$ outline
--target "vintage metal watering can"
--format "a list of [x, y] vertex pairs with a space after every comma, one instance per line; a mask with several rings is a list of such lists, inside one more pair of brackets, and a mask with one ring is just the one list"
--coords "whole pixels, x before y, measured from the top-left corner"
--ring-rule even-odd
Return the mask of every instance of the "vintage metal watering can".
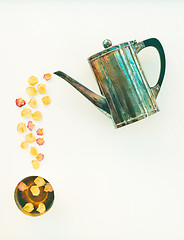
[[[64, 79], [79, 91], [103, 112], [112, 119], [116, 128], [138, 121], [159, 111], [156, 101], [157, 96], [160, 90], [163, 80], [165, 72], [165, 56], [163, 48], [160, 42], [155, 37], [141, 42], [131, 41], [119, 44], [120, 45], [112, 46], [111, 40], [104, 40], [103, 45], [106, 49], [88, 58], [88, 60], [95, 74], [102, 96], [96, 94], [72, 78], [60, 71], [53, 73]], [[160, 56], [161, 66], [160, 75], [157, 83], [154, 87], [150, 87], [145, 77], [137, 55], [139, 51], [148, 46], [156, 47]]]

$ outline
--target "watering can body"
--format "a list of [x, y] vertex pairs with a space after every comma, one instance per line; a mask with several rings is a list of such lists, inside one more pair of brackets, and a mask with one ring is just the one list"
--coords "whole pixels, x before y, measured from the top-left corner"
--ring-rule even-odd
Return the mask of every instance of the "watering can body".
[[[102, 96], [97, 95], [64, 73], [59, 71], [54, 73], [63, 78], [76, 88], [79, 91], [112, 119], [115, 127], [116, 128], [126, 125], [144, 118], [153, 114], [159, 111], [156, 99], [164, 77], [165, 69], [165, 56], [163, 48], [160, 42], [157, 39], [153, 38], [138, 43], [135, 41], [126, 42], [112, 47], [110, 40], [105, 40], [104, 43], [105, 50], [94, 55], [89, 58], [88, 59], [94, 73], [101, 92]], [[156, 47], [159, 53], [161, 62], [161, 67], [159, 79], [157, 83], [153, 88], [149, 86], [138, 58], [138, 52], [148, 46]]]

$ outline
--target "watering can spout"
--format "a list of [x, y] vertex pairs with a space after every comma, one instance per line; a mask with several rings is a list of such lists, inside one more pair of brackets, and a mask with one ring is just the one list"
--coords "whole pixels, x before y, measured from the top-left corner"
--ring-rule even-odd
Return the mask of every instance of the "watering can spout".
[[109, 108], [106, 100], [105, 97], [100, 96], [97, 94], [93, 92], [75, 80], [66, 74], [60, 71], [56, 71], [58, 72], [54, 72], [54, 74], [64, 79], [65, 80], [69, 83], [82, 94], [96, 106], [101, 111], [106, 115], [109, 117], [110, 117], [110, 110]]

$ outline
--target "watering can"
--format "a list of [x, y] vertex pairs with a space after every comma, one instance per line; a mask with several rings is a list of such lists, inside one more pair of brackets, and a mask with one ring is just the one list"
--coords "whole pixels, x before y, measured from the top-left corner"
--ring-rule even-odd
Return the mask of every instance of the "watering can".
[[[118, 45], [112, 46], [111, 41], [107, 39], [103, 41], [104, 50], [88, 58], [89, 63], [91, 66], [96, 78], [101, 94], [101, 96], [93, 92], [66, 74], [60, 71], [54, 73], [68, 82], [88, 99], [105, 114], [112, 119], [115, 128], [118, 128], [142, 119], [147, 117], [159, 111], [156, 99], [162, 84], [165, 72], [165, 56], [163, 48], [158, 39], [154, 38], [151, 38], [138, 43], [134, 39], [134, 41], [125, 42]], [[150, 87], [146, 79], [138, 58], [138, 53], [143, 49], [150, 46], [157, 49], [159, 54], [161, 63], [159, 79], [155, 86]]]

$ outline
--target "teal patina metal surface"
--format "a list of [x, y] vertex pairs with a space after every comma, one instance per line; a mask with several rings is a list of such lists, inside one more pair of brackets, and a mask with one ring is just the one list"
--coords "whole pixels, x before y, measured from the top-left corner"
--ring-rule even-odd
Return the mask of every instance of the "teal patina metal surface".
[[[92, 56], [88, 60], [94, 73], [101, 92], [103, 96], [100, 96], [94, 93], [61, 71], [55, 72], [55, 74], [63, 78], [73, 86], [105, 113], [112, 118], [115, 127], [117, 128], [139, 120], [151, 115], [159, 111], [159, 109], [155, 100], [160, 89], [163, 79], [165, 71], [165, 57], [163, 49], [160, 43], [157, 39], [153, 38], [154, 39], [149, 39], [139, 43], [135, 41], [126, 42], [116, 46], [111, 47], [111, 43], [110, 40], [105, 40], [103, 44], [106, 49]], [[139, 51], [148, 46], [152, 46], [156, 47], [160, 55], [161, 63], [161, 67], [160, 76], [157, 84], [151, 89], [144, 75], [142, 68], [138, 59], [137, 54]]]

